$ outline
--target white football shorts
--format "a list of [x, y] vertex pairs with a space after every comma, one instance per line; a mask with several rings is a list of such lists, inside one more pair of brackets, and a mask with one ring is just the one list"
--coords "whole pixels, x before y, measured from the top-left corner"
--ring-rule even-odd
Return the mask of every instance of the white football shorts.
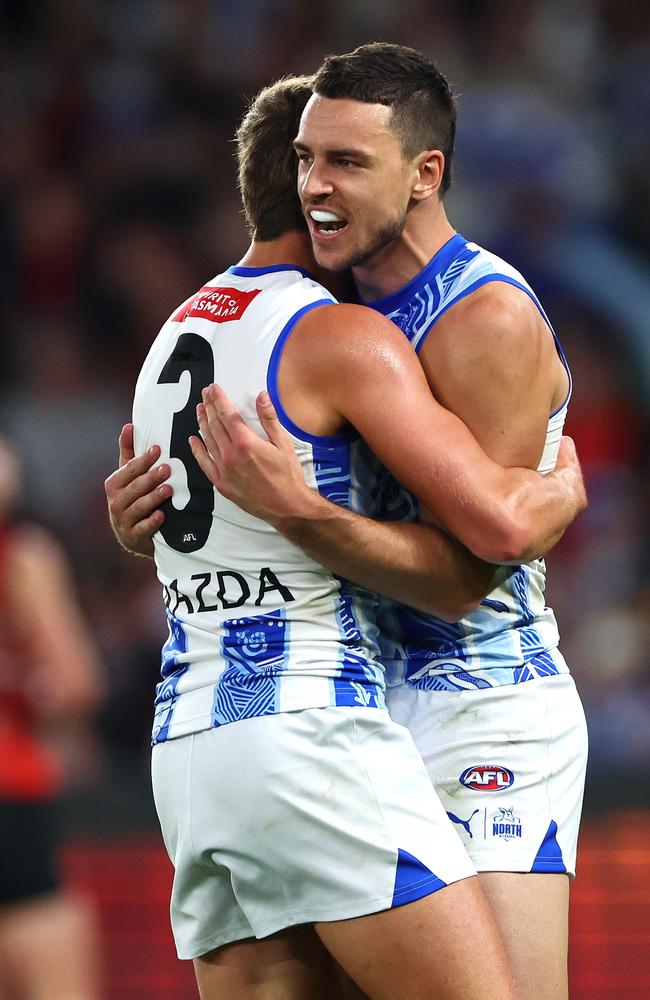
[[392, 722], [385, 709], [333, 707], [252, 718], [159, 744], [153, 748], [152, 771], [154, 795], [165, 844], [175, 868], [171, 902], [172, 925], [179, 958], [196, 958], [223, 944], [251, 937], [263, 938], [291, 925], [351, 918], [402, 905], [477, 873], [435, 793], [408, 731]]
[[564, 674], [518, 684], [462, 691], [425, 691], [404, 684], [387, 690], [387, 703], [392, 718], [409, 729], [423, 758], [434, 787], [478, 871], [541, 872], [575, 874], [577, 839], [583, 796], [587, 756], [587, 728], [583, 709], [571, 675]]

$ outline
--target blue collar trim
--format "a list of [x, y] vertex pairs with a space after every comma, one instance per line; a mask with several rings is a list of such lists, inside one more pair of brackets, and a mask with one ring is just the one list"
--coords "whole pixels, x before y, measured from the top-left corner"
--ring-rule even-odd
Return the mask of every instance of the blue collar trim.
[[236, 265], [228, 268], [227, 272], [243, 277], [255, 277], [267, 274], [283, 271], [293, 271], [298, 272], [307, 278], [317, 281], [314, 275], [308, 271], [296, 265], [280, 264], [276, 265], [270, 265], [266, 267], [251, 267]]
[[468, 241], [458, 232], [447, 241], [420, 272], [406, 284], [396, 291], [387, 296], [363, 303], [385, 314], [392, 312], [408, 302], [419, 287], [432, 281], [435, 275], [444, 273], [457, 255], [465, 246]]

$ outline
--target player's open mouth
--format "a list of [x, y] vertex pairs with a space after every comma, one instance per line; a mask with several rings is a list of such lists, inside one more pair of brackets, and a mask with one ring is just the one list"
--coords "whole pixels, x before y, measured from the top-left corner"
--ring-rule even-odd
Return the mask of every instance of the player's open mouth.
[[330, 238], [336, 235], [347, 227], [347, 221], [331, 211], [320, 209], [310, 209], [309, 214], [312, 224], [312, 229], [315, 234], [320, 237]]

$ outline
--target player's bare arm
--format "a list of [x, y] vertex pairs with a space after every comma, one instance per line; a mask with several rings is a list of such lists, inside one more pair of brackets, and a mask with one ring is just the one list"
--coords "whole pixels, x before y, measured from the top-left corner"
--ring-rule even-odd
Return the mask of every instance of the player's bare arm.
[[[331, 328], [322, 339], [332, 351], [320, 352], [321, 369], [312, 361], [309, 397], [318, 398], [319, 391], [355, 427], [390, 471], [430, 509], [439, 524], [481, 558], [500, 563], [515, 563], [543, 554], [584, 506], [584, 489], [577, 462], [552, 479], [522, 469], [507, 470], [489, 458], [463, 423], [433, 399], [412, 350], [398, 330], [384, 318], [355, 306], [345, 306], [347, 323], [343, 313], [329, 309]], [[309, 337], [300, 331], [293, 346], [289, 338], [286, 375], [280, 367], [279, 393], [291, 393], [288, 368], [294, 354], [303, 346], [301, 361], [306, 365]], [[311, 325], [315, 329], [318, 317], [311, 317]], [[481, 381], [480, 370], [475, 376], [476, 383]]]
[[525, 292], [503, 282], [490, 282], [455, 304], [438, 322], [421, 349], [420, 358], [431, 388], [439, 402], [462, 419], [486, 453], [500, 465], [536, 468], [543, 450], [548, 418], [565, 401], [569, 388], [568, 375], [558, 355], [552, 334], [536, 306]]
[[166, 482], [171, 470], [168, 464], [156, 465], [160, 455], [160, 448], [154, 445], [145, 453], [136, 457], [133, 448], [133, 424], [124, 425], [119, 437], [119, 466], [106, 480], [104, 485], [107, 499], [110, 523], [118, 542], [130, 553], [153, 558], [154, 548], [152, 537], [164, 522], [164, 512], [158, 508], [172, 493], [171, 486]]
[[[296, 534], [304, 551], [332, 571], [376, 591], [449, 621], [454, 621], [478, 604], [489, 588], [494, 568], [476, 558], [465, 548], [441, 531], [421, 524], [393, 523], [374, 521], [325, 501], [321, 507], [320, 527], [312, 539], [302, 531], [304, 501], [296, 503]], [[250, 513], [268, 518], [269, 511], [291, 511], [296, 496], [308, 489], [290, 437], [280, 423], [267, 392], [257, 399], [258, 416], [269, 441], [264, 441], [248, 427], [220, 387], [212, 386], [206, 389], [197, 415], [202, 436], [190, 438], [194, 455], [204, 472], [219, 491]], [[293, 530], [285, 523], [285, 532], [290, 538]]]
[[[351, 539], [349, 544], [332, 549], [329, 568], [372, 589], [450, 621], [455, 621], [479, 602], [487, 591], [494, 571], [457, 542], [441, 532], [418, 524], [376, 523], [346, 511], [342, 513]], [[164, 513], [156, 508], [171, 494], [171, 486], [160, 482], [170, 474], [169, 465], [153, 468], [159, 457], [158, 447], [134, 458], [131, 424], [126, 424], [120, 435], [120, 466], [105, 482], [111, 527], [122, 547], [133, 554], [153, 557], [153, 536], [164, 520]], [[289, 437], [282, 427], [268, 398], [258, 405], [260, 420], [273, 447], [258, 453], [263, 470], [247, 464], [242, 467], [240, 481], [230, 486], [229, 497], [244, 506], [253, 492], [248, 476], [266, 483], [265, 500], [272, 510], [284, 510], [292, 503], [292, 492], [306, 489], [304, 479]], [[213, 402], [207, 401], [214, 435], [209, 452], [219, 457], [220, 451], [213, 441], [220, 439], [224, 448], [226, 431], [216, 416], [218, 398], [220, 411], [239, 419], [232, 424], [239, 449], [255, 448], [263, 442], [238, 417], [223, 394], [216, 390]], [[219, 483], [217, 467], [207, 454], [202, 458], [199, 441], [195, 445], [195, 455], [215, 485]], [[326, 501], [324, 505], [326, 515], [337, 514], [326, 529], [335, 534], [341, 530], [339, 509]], [[315, 558], [320, 557], [319, 545], [311, 551], [307, 539], [302, 547]], [[211, 433], [204, 416], [202, 426], [203, 439], [207, 441]]]
[[[278, 386], [283, 405], [295, 422], [316, 434], [333, 434], [348, 422], [353, 424], [389, 469], [433, 512], [435, 519], [479, 556], [493, 562], [518, 562], [532, 551], [539, 556], [547, 539], [565, 527], [585, 505], [584, 488], [572, 445], [564, 444], [564, 458], [557, 472], [545, 478], [525, 469], [504, 469], [488, 458], [461, 421], [434, 401], [413, 351], [389, 321], [359, 306], [336, 306], [317, 310], [305, 316], [289, 339], [282, 358]], [[327, 524], [333, 526], [347, 515], [308, 488], [283, 490], [276, 480], [272, 491], [261, 475], [249, 488], [257, 491], [254, 501], [257, 513], [300, 544], [318, 545]], [[253, 499], [240, 497], [245, 507]]]
[[[503, 467], [522, 466], [536, 469], [542, 455], [549, 416], [563, 404], [569, 390], [569, 378], [557, 352], [552, 334], [536, 307], [526, 293], [503, 282], [492, 282], [455, 305], [439, 321], [420, 352], [420, 359], [432, 390], [439, 400], [462, 419], [486, 453]], [[526, 512], [529, 517], [540, 517], [539, 525], [546, 524], [548, 531], [539, 553], [532, 546], [526, 554], [527, 560], [552, 548], [566, 527], [544, 519], [543, 507], [546, 498], [529, 485], [533, 506]], [[561, 464], [568, 439], [564, 438], [556, 467], [562, 476]], [[580, 510], [586, 506], [586, 496], [583, 491]], [[535, 501], [541, 505], [535, 514]]]

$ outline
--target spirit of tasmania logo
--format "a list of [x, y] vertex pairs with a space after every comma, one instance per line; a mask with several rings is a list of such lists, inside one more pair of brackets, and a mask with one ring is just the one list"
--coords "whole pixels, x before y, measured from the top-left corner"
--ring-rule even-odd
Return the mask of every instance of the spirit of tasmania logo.
[[478, 791], [499, 791], [510, 787], [514, 782], [514, 773], [503, 766], [479, 764], [466, 768], [460, 776], [459, 781], [466, 787]]
[[172, 318], [173, 322], [181, 322], [190, 317], [197, 317], [219, 323], [239, 320], [252, 301], [259, 293], [261, 289], [244, 290], [228, 287], [211, 286], [207, 285], [200, 289], [189, 301], [184, 304]]

